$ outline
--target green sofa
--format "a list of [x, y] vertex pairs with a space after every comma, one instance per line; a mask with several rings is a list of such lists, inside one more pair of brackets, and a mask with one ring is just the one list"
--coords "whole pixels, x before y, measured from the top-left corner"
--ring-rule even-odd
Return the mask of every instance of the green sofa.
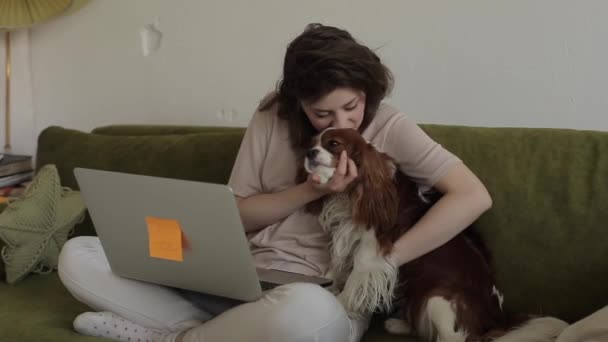
[[[608, 133], [555, 129], [491, 128], [430, 125], [421, 125], [431, 136], [462, 158], [487, 186], [493, 198], [493, 208], [481, 217], [475, 226], [487, 243], [494, 255], [499, 288], [505, 296], [505, 310], [557, 316], [571, 323], [608, 304]], [[106, 126], [88, 133], [57, 127], [49, 127], [40, 134], [36, 156], [37, 169], [50, 162], [57, 165], [64, 186], [78, 189], [72, 171], [77, 166], [167, 177], [222, 183], [226, 183], [244, 131], [240, 128], [160, 126]], [[14, 286], [0, 281], [0, 341], [94, 341], [99, 339], [77, 335], [71, 325], [74, 316], [88, 309], [65, 291], [55, 272], [48, 275], [32, 275]], [[375, 320], [364, 342], [415, 341], [407, 338], [392, 336], [383, 332], [379, 320]], [[75, 235], [95, 235], [95, 230], [88, 218], [76, 227]]]

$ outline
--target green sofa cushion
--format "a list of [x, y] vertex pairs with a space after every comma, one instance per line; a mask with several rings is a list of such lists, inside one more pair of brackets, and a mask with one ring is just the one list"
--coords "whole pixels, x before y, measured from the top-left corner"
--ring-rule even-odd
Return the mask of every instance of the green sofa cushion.
[[50, 272], [57, 267], [58, 256], [62, 246], [67, 241], [68, 235], [76, 223], [82, 220], [85, 208], [84, 203], [79, 192], [66, 189], [61, 186], [58, 173], [54, 165], [49, 164], [39, 170], [32, 182], [26, 189], [23, 196], [11, 201], [5, 210], [0, 213], [0, 239], [6, 244], [2, 249], [2, 258], [5, 264], [7, 283], [13, 284], [22, 279], [30, 273]]
[[48, 163], [57, 164], [62, 180], [66, 186], [78, 188], [72, 171], [76, 167], [98, 168], [118, 171], [193, 180], [205, 180], [211, 182], [226, 183], [235, 158], [234, 152], [239, 148], [242, 131], [220, 132], [213, 131], [204, 133], [128, 136], [92, 134], [58, 127], [49, 127], [39, 134], [36, 169]]
[[77, 315], [90, 309], [74, 299], [59, 280], [56, 272], [48, 275], [32, 275], [22, 280], [17, 287], [0, 281], [0, 342], [54, 342], [63, 341], [78, 342], [105, 342], [109, 340], [81, 335], [74, 331], [72, 327], [72, 322]]

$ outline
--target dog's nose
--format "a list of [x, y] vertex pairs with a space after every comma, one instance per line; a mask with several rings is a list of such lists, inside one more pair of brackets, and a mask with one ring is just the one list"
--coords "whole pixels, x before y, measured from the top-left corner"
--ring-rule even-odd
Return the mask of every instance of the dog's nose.
[[313, 149], [309, 149], [305, 156], [309, 159], [314, 159], [317, 155], [319, 151], [315, 148], [311, 148]]

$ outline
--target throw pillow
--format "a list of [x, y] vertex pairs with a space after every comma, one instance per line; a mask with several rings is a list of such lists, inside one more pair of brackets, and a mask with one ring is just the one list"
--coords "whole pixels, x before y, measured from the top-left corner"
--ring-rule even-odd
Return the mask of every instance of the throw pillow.
[[9, 202], [5, 210], [0, 213], [0, 237], [6, 245], [2, 249], [2, 258], [5, 263], [6, 280], [10, 285], [18, 282], [30, 273], [46, 273], [56, 269], [60, 250], [74, 226], [84, 218], [85, 206], [80, 193], [61, 186], [56, 166], [49, 163], [40, 169], [22, 196]]

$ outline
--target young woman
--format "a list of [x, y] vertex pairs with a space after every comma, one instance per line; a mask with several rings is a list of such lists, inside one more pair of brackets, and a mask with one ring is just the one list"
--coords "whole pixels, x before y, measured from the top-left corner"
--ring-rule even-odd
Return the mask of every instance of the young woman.
[[[288, 46], [284, 61], [283, 76], [275, 91], [265, 97], [250, 122], [233, 168], [229, 183], [236, 195], [242, 220], [249, 237], [256, 266], [313, 275], [323, 275], [328, 269], [328, 236], [322, 230], [316, 218], [302, 209], [305, 205], [328, 194], [343, 191], [357, 176], [357, 166], [343, 153], [337, 172], [325, 185], [312, 177], [304, 182], [295, 183], [298, 163], [312, 136], [329, 127], [357, 129], [380, 150], [395, 159], [401, 171], [423, 187], [432, 187], [445, 194], [416, 225], [399, 239], [390, 260], [398, 267], [444, 244], [491, 207], [491, 199], [483, 184], [458, 158], [430, 138], [407, 115], [381, 102], [392, 88], [392, 75], [373, 51], [355, 40], [346, 30], [312, 23]], [[282, 341], [358, 341], [367, 328], [368, 319], [351, 320], [333, 294], [317, 285], [298, 283], [278, 287], [268, 292], [259, 301], [238, 305], [207, 296], [121, 278], [112, 275], [97, 237], [81, 237], [70, 240], [65, 246], [60, 257], [59, 274], [66, 287], [78, 299], [99, 312], [82, 313], [74, 322], [75, 329], [84, 334], [102, 336], [121, 341]]]

